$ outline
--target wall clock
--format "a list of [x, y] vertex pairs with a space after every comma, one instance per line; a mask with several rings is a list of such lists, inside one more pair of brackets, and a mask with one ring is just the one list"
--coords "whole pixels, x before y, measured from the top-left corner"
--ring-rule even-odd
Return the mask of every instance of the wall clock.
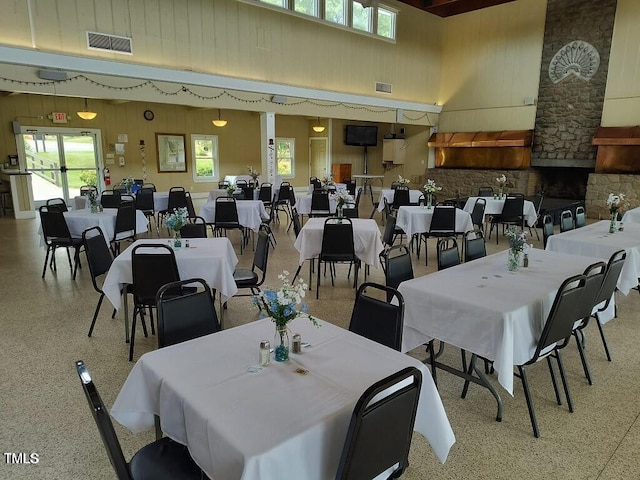
[[149, 110], [145, 110], [143, 113], [144, 118], [148, 121], [152, 121], [154, 119], [154, 115], [153, 111]]

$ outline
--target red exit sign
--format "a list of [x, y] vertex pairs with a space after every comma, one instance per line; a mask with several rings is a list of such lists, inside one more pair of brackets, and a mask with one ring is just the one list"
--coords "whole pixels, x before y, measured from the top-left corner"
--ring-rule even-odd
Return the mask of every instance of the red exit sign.
[[53, 112], [52, 115], [52, 119], [53, 123], [67, 123], [67, 114], [63, 112]]

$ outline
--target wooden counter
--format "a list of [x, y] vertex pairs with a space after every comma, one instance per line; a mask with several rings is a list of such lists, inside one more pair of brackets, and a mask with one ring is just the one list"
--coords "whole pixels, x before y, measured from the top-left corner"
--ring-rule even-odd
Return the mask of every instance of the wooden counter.
[[14, 218], [21, 219], [36, 218], [33, 197], [31, 173], [7, 171], [0, 171], [0, 178], [5, 185], [10, 188], [13, 208]]

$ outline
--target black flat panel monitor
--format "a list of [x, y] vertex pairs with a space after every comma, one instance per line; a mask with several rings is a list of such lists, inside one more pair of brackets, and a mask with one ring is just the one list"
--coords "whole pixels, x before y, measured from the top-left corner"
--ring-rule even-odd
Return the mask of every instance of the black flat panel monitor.
[[353, 125], [346, 125], [345, 143], [346, 145], [359, 146], [377, 146], [378, 126]]

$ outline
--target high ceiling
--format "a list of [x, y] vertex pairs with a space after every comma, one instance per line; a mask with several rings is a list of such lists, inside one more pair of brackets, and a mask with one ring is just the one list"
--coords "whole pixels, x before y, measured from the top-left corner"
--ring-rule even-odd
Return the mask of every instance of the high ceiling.
[[436, 15], [442, 17], [447, 17], [485, 8], [497, 5], [511, 2], [516, 0], [398, 0], [403, 3]]

